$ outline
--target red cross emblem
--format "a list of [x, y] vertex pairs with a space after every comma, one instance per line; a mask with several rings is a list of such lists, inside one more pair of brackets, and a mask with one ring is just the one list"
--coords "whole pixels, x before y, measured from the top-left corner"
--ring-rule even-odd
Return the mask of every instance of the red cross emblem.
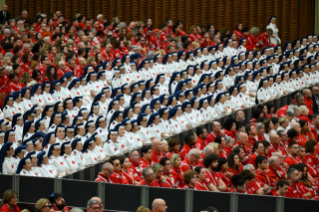
[[75, 165], [75, 161], [72, 160], [72, 164]]
[[63, 165], [63, 162], [60, 162], [61, 165]]

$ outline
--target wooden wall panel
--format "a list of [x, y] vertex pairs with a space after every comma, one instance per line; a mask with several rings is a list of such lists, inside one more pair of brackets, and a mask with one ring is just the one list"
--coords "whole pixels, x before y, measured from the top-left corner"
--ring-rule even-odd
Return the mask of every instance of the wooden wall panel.
[[34, 18], [38, 12], [44, 13], [51, 17], [51, 13], [59, 9], [67, 20], [71, 20], [79, 13], [87, 16], [87, 18], [96, 18], [96, 15], [102, 13], [107, 20], [112, 23], [112, 17], [117, 17], [129, 24], [131, 20], [145, 22], [147, 18], [152, 18], [154, 27], [159, 27], [167, 18], [171, 18], [173, 21], [180, 20], [184, 22], [184, 31], [189, 32], [189, 27], [193, 25], [202, 25], [206, 26], [210, 24], [214, 25], [216, 29], [220, 30], [226, 27], [233, 29], [236, 24], [240, 22], [245, 27], [250, 27], [257, 26], [264, 32], [270, 16], [274, 15], [278, 17], [276, 24], [279, 30], [279, 35], [283, 42], [303, 37], [314, 33], [315, 7], [315, 0], [217, 0], [115, 0], [103, 0], [105, 1], [94, 0], [7, 0], [9, 11], [13, 17], [21, 14], [22, 10], [26, 9], [29, 13], [29, 17]]

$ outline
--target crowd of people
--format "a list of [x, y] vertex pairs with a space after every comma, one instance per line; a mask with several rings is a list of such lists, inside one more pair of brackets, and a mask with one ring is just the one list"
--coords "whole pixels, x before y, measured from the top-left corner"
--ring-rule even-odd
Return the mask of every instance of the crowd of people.
[[[74, 207], [71, 209], [66, 206], [66, 202], [64, 197], [62, 193], [53, 192], [48, 199], [42, 198], [37, 201], [34, 206], [32, 205], [21, 210], [18, 205], [17, 198], [18, 193], [13, 190], [7, 190], [4, 194], [2, 200], [2, 206], [0, 207], [0, 211], [5, 212], [53, 212], [57, 211], [68, 212], [84, 212], [84, 210], [80, 208]], [[88, 212], [102, 212], [106, 207], [100, 197], [93, 197], [88, 200], [86, 210]], [[166, 204], [165, 200], [157, 198], [153, 200], [152, 205], [152, 212], [166, 212], [168, 207]], [[135, 212], [151, 212], [151, 210], [144, 206], [140, 206]], [[208, 207], [202, 212], [219, 212], [218, 208], [212, 207]]]
[[[319, 161], [317, 153], [318, 134], [319, 80], [318, 37], [314, 34], [292, 42], [286, 41], [281, 49], [275, 17], [270, 17], [267, 27], [263, 33], [256, 27], [249, 29], [240, 23], [233, 30], [226, 28], [219, 31], [212, 25], [190, 27], [188, 35], [183, 28], [183, 22], [169, 19], [158, 29], [154, 28], [151, 18], [144, 23], [132, 21], [129, 25], [115, 17], [110, 23], [100, 13], [94, 20], [79, 14], [73, 20], [66, 20], [60, 11], [56, 11], [50, 18], [45, 14], [38, 14], [34, 20], [29, 18], [27, 11], [23, 11], [18, 19], [3, 19], [0, 28], [1, 49], [0, 96], [2, 107], [0, 114], [0, 173], [5, 174], [16, 174], [39, 177], [62, 177], [103, 161], [107, 161], [96, 180], [113, 183], [215, 191], [220, 192], [232, 192], [314, 199], [318, 198], [318, 169]], [[294, 102], [275, 111], [271, 100], [291, 94]], [[173, 136], [190, 129], [196, 129], [196, 133], [190, 132], [185, 136], [184, 145]], [[246, 121], [243, 110], [254, 106], [251, 119]], [[234, 113], [235, 118], [229, 118], [221, 125], [217, 119]], [[212, 123], [211, 133], [201, 126], [206, 123]], [[5, 14], [7, 10], [6, 4], [0, 14]]]

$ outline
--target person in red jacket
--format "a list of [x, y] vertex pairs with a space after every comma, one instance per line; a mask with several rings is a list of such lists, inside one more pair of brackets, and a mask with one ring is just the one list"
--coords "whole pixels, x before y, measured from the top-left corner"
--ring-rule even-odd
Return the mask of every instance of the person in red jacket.
[[52, 207], [50, 211], [51, 212], [59, 211], [64, 212], [70, 212], [70, 209], [66, 207], [66, 203], [62, 193], [58, 193], [54, 192], [55, 193], [51, 194], [49, 199], [51, 203]]
[[180, 155], [176, 154], [173, 154], [170, 159], [172, 166], [172, 168], [169, 173], [170, 173], [171, 181], [172, 181], [175, 188], [179, 187], [181, 188], [185, 185], [183, 181], [183, 177], [181, 172], [181, 168], [180, 168], [182, 160], [181, 159]]
[[[310, 117], [311, 121], [311, 123], [308, 123], [309, 128], [310, 128], [312, 133], [314, 137], [318, 144], [319, 127], [319, 115], [315, 113], [316, 114], [314, 114]], [[318, 147], [316, 151], [319, 151], [319, 149]]]
[[138, 181], [142, 181], [141, 180], [143, 176], [142, 175], [142, 169], [141, 169], [139, 164], [140, 156], [138, 151], [136, 150], [132, 150], [134, 151], [131, 151], [129, 155], [130, 167], [133, 171], [134, 178]]
[[195, 145], [196, 147], [197, 148], [202, 151], [207, 145], [208, 144], [206, 138], [207, 140], [207, 135], [208, 135], [207, 131], [208, 130], [203, 127], [198, 127], [196, 130], [197, 137], [197, 141]]
[[152, 143], [152, 153], [151, 162], [152, 164], [156, 163], [160, 163], [159, 162], [164, 156], [164, 154], [162, 152], [163, 148], [162, 141], [159, 139], [154, 139]]
[[258, 39], [261, 43], [262, 48], [273, 46], [273, 47], [276, 45], [272, 44], [271, 44], [270, 40], [272, 33], [273, 35], [273, 30], [271, 29], [266, 29], [266, 31], [259, 36]]
[[200, 151], [196, 148], [194, 148], [190, 150], [188, 155], [182, 162], [181, 166], [181, 170], [182, 174], [189, 170], [194, 170], [194, 169], [199, 161], [201, 155]]
[[261, 48], [261, 41], [258, 40], [259, 28], [255, 27], [252, 27], [250, 31], [250, 35], [248, 37], [246, 41], [247, 42], [246, 47], [247, 50], [251, 50], [253, 51], [257, 50]]
[[160, 187], [158, 183], [155, 179], [155, 174], [153, 170], [149, 167], [147, 167], [142, 170], [143, 178], [143, 180], [141, 181], [139, 185], [143, 185], [153, 187]]
[[188, 132], [185, 137], [185, 143], [182, 149], [180, 154], [183, 161], [187, 156], [189, 151], [193, 148], [195, 148], [196, 140], [195, 141], [196, 137], [195, 134], [192, 132]]
[[16, 91], [20, 91], [23, 87], [18, 81], [18, 76], [14, 73], [10, 73], [9, 76], [10, 82], [8, 86], [8, 93], [11, 94]]
[[260, 182], [266, 184], [270, 186], [270, 182], [268, 177], [266, 171], [268, 167], [268, 164], [267, 157], [263, 156], [257, 156], [255, 160], [255, 162], [257, 167], [256, 172], [257, 174], [255, 178], [258, 181], [256, 182]]
[[248, 136], [248, 143], [251, 145], [249, 146], [253, 146], [256, 141], [261, 141], [258, 137], [256, 128], [254, 124], [247, 124], [245, 127], [245, 131], [247, 132]]
[[253, 152], [255, 153], [251, 154], [249, 161], [249, 164], [253, 164], [256, 168], [257, 166], [257, 164], [255, 162], [257, 156], [264, 156], [264, 147], [263, 143], [258, 141], [259, 142], [254, 143], [253, 148]]
[[299, 151], [298, 143], [296, 142], [291, 142], [288, 146], [288, 153], [287, 157], [286, 157], [284, 162], [288, 164], [288, 166], [290, 166], [294, 164], [302, 163], [301, 159], [298, 157]]
[[283, 179], [279, 179], [281, 180], [278, 180], [276, 187], [277, 191], [276, 189], [276, 192], [272, 193], [273, 196], [285, 196], [288, 191], [289, 185], [290, 185], [288, 181]]
[[313, 107], [312, 92], [309, 90], [311, 89], [304, 89], [302, 92], [303, 95], [305, 99], [305, 103], [309, 111], [309, 115], [312, 115], [313, 113]]
[[147, 167], [151, 167], [152, 148], [151, 145], [146, 145], [142, 147], [141, 152], [142, 157], [140, 158], [139, 163], [140, 168], [143, 169]]
[[114, 166], [114, 171], [109, 178], [112, 183], [119, 184], [129, 184], [128, 179], [125, 177], [121, 168], [120, 160], [118, 156], [112, 156], [110, 159], [111, 164]]
[[97, 182], [102, 182], [109, 183], [110, 181], [110, 179], [109, 178], [114, 171], [114, 168], [112, 164], [108, 162], [106, 162], [103, 166], [101, 172], [98, 173], [98, 175], [95, 180]]
[[277, 185], [278, 179], [279, 181], [282, 177], [278, 171], [278, 170], [280, 166], [280, 159], [276, 156], [271, 156], [269, 159], [269, 166], [266, 172], [267, 175], [269, 180], [270, 184], [271, 187], [275, 187]]
[[[269, 150], [267, 156], [269, 159], [272, 155], [272, 153], [277, 152], [284, 152], [284, 151], [280, 145], [280, 141], [279, 137], [276, 133], [272, 133], [270, 136], [270, 145]], [[281, 133], [283, 133], [282, 131]]]
[[207, 143], [209, 143], [214, 142], [214, 141], [216, 137], [216, 136], [220, 136], [224, 135], [224, 131], [222, 130], [221, 129], [221, 124], [217, 121], [213, 121], [212, 124], [212, 130], [207, 137]]
[[6, 190], [3, 197], [2, 201], [3, 205], [0, 209], [0, 211], [7, 212], [20, 212], [20, 208], [17, 205], [17, 192], [11, 189], [10, 190]]
[[303, 198], [304, 199], [308, 199], [307, 197], [301, 194], [301, 192], [296, 185], [296, 184], [300, 182], [300, 174], [298, 170], [295, 168], [291, 167], [288, 169], [287, 176], [287, 180], [289, 183], [288, 191], [285, 196], [286, 197], [295, 198], [299, 198], [299, 199]]

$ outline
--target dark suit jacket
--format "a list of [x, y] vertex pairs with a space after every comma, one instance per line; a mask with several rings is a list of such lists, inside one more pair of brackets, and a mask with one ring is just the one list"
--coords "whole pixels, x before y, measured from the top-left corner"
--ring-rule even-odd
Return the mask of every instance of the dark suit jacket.
[[315, 98], [315, 96], [316, 95], [312, 94], [313, 106], [313, 112], [318, 114], [319, 110], [319, 104], [318, 106]]
[[3, 10], [1, 10], [0, 13], [0, 22], [1, 24], [4, 23], [5, 20], [8, 20], [9, 22], [10, 17], [10, 13], [8, 12], [6, 12], [6, 17], [4, 18]]

